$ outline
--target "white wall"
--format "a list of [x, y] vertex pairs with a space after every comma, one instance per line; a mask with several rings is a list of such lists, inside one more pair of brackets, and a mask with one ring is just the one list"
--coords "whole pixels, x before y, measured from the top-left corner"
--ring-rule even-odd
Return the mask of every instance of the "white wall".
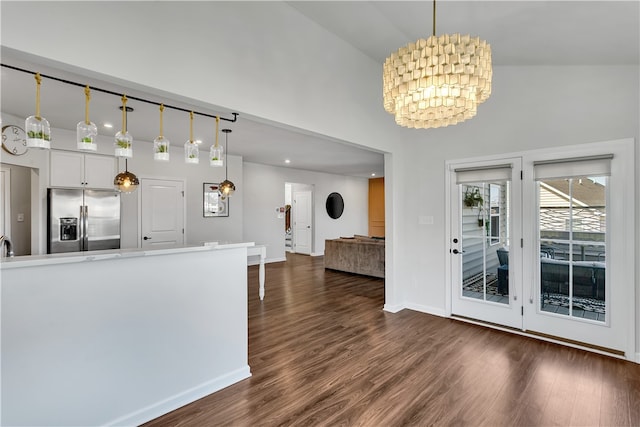
[[69, 256], [52, 261], [20, 266], [19, 258], [2, 265], [1, 299], [2, 331], [2, 360], [0, 424], [4, 426], [129, 426], [141, 424], [250, 376], [248, 361], [248, 331], [246, 248], [213, 249], [202, 247], [169, 251], [131, 252], [125, 257], [98, 255], [93, 257]]
[[[267, 261], [280, 261], [285, 259], [284, 218], [277, 218], [276, 208], [285, 205], [285, 183], [313, 185], [314, 198], [313, 202], [314, 208], [313, 216], [314, 229], [312, 254], [323, 255], [325, 239], [329, 239], [356, 234], [367, 234], [368, 220], [368, 179], [306, 171], [283, 167], [275, 167], [245, 162], [243, 167], [245, 191], [244, 240], [267, 245]], [[334, 220], [327, 215], [325, 207], [326, 197], [333, 192], [340, 192], [345, 202], [344, 214], [338, 219]]]
[[[397, 223], [399, 238], [403, 243], [396, 249], [396, 266], [397, 280], [402, 283], [403, 299], [416, 308], [442, 315], [445, 304], [445, 256], [449, 248], [448, 237], [444, 234], [445, 214], [445, 160], [513, 152], [565, 145], [604, 141], [627, 137], [635, 137], [637, 142], [639, 134], [638, 126], [639, 108], [637, 95], [640, 91], [638, 67], [581, 67], [497, 67], [494, 72], [492, 97], [479, 108], [478, 116], [470, 121], [451, 127], [436, 129], [423, 133], [423, 141], [409, 144], [408, 149], [394, 153], [394, 165], [400, 172], [397, 177], [408, 190], [397, 195], [402, 217]], [[434, 225], [417, 225], [419, 215], [434, 215]]]
[[[397, 127], [382, 107], [381, 80], [382, 67], [282, 2], [136, 2], [106, 3], [97, 2], [37, 3], [38, 13], [33, 13], [35, 4], [2, 2], [2, 44], [33, 60], [38, 60], [154, 92], [164, 91], [251, 115], [385, 151], [390, 162], [385, 165], [387, 212], [387, 250], [386, 307], [408, 306], [436, 313], [444, 313], [447, 237], [444, 232], [444, 163], [446, 159], [632, 137], [639, 139], [638, 66], [514, 67], [494, 67], [493, 96], [479, 108], [478, 116], [468, 122], [441, 129], [417, 131]], [[80, 37], [66, 30], [82, 20], [92, 21], [92, 31]], [[113, 21], [136, 30], [136, 36], [112, 31]], [[636, 312], [640, 314], [640, 265], [636, 269]], [[419, 215], [433, 215], [434, 225], [418, 225]], [[640, 222], [636, 221], [635, 252], [640, 255]], [[100, 53], [87, 62], [85, 52], [100, 48]], [[640, 158], [636, 152], [636, 184], [639, 180]], [[638, 192], [640, 185], [636, 185], [636, 217], [640, 210]], [[199, 67], [183, 67], [197, 57]], [[30, 16], [32, 25], [24, 27], [23, 16]], [[159, 60], [163, 60], [164, 68], [153, 66]], [[225, 40], [212, 47], [210, 40]], [[169, 30], [158, 34], [157, 27]], [[164, 61], [169, 51], [172, 61]], [[640, 319], [635, 319], [640, 334]], [[132, 67], [120, 67], [124, 61]]]

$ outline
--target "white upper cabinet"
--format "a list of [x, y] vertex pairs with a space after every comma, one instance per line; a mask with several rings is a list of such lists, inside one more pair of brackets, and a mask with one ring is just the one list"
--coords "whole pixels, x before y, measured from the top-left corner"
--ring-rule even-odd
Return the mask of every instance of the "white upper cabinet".
[[50, 187], [57, 187], [112, 189], [113, 189], [113, 180], [116, 174], [115, 158], [108, 156], [78, 153], [74, 152], [52, 150], [50, 154]]

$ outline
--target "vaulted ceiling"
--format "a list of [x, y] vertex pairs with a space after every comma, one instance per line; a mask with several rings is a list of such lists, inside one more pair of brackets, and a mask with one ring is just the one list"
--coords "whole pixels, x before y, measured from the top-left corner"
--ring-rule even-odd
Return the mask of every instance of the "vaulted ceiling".
[[[436, 21], [438, 34], [459, 32], [479, 36], [491, 43], [494, 66], [592, 65], [638, 65], [640, 61], [640, 2], [633, 1], [463, 1], [441, 0], [437, 3]], [[229, 137], [229, 153], [244, 156], [244, 161], [362, 177], [383, 174], [383, 154], [301, 130], [262, 121], [244, 114], [234, 123], [221, 122], [221, 126], [233, 129]], [[432, 1], [293, 1], [287, 3], [310, 20], [367, 55], [381, 66], [388, 54], [411, 41], [429, 36], [432, 31]], [[81, 88], [46, 80], [43, 84], [42, 111], [54, 127], [73, 129], [84, 116], [84, 95]], [[34, 81], [32, 76], [2, 67], [2, 112], [21, 117], [33, 115]], [[101, 135], [114, 135], [120, 124], [119, 98], [94, 92], [91, 103], [91, 119], [100, 126]], [[129, 115], [129, 129], [136, 140], [151, 142], [157, 135], [158, 111], [156, 106], [130, 100], [129, 105], [136, 110]], [[165, 110], [165, 135], [173, 144], [181, 146], [188, 138], [189, 126], [188, 113]], [[54, 69], [44, 69], [38, 65], [39, 72], [119, 92], [124, 91], [121, 87]], [[194, 128], [195, 139], [203, 139], [203, 147], [207, 150], [213, 141], [214, 120], [196, 117]], [[208, 111], [184, 99], [173, 103], [183, 108], [231, 117], [230, 111]], [[2, 63], [33, 69], [32, 65], [3, 52]], [[127, 91], [129, 95], [149, 98], [146, 93]], [[112, 130], [101, 127], [106, 122], [114, 124]], [[284, 159], [290, 159], [291, 163], [285, 166]], [[160, 102], [167, 100], [151, 99]]]

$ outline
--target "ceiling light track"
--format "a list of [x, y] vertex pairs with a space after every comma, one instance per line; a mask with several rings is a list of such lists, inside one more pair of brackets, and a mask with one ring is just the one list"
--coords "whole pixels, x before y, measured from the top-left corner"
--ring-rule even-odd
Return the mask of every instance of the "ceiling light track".
[[[127, 95], [128, 99], [142, 102], [158, 106], [164, 105], [164, 107], [184, 112], [191, 113], [206, 117], [215, 118], [219, 117], [220, 120], [224, 120], [232, 123], [237, 121], [237, 117], [240, 113], [230, 113], [234, 118], [228, 118], [217, 115], [199, 112], [183, 108], [149, 100], [142, 98]], [[93, 86], [92, 86], [56, 77], [43, 74], [40, 74], [41, 77], [76, 86], [83, 87], [83, 88], [88, 87], [92, 90], [116, 96], [120, 98], [123, 94]], [[36, 72], [5, 64], [0, 64], [3, 67], [14, 70], [34, 75], [38, 74]]]

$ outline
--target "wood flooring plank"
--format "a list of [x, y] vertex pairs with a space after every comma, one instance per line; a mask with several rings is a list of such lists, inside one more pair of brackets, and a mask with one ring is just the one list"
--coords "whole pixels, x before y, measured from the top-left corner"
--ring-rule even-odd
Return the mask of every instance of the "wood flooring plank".
[[406, 310], [395, 313], [384, 312], [384, 280], [324, 269], [322, 257], [287, 254], [287, 262], [267, 264], [266, 269], [266, 296], [262, 302], [257, 296], [258, 268], [254, 266], [248, 268], [249, 354], [251, 377], [145, 424], [150, 427], [253, 426], [361, 426], [365, 427], [424, 426], [541, 426], [563, 425], [640, 426], [640, 365], [458, 321]]

